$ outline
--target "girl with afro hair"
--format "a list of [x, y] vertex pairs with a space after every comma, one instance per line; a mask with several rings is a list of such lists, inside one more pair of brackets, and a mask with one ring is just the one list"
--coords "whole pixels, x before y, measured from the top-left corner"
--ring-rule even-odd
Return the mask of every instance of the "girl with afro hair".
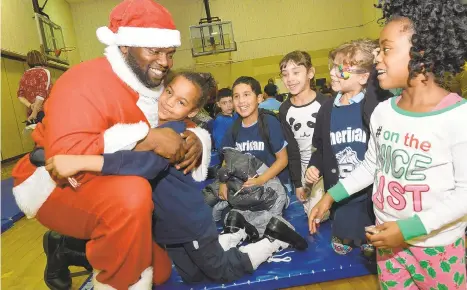
[[377, 226], [367, 228], [367, 238], [377, 249], [378, 271], [381, 289], [466, 289], [465, 242], [464, 230], [467, 224], [467, 131], [464, 126], [467, 122], [467, 101], [443, 88], [445, 76], [460, 73], [467, 58], [467, 6], [462, 4], [460, 0], [386, 0], [379, 3], [378, 8], [382, 8], [385, 25], [380, 35], [376, 61], [380, 86], [384, 89], [402, 88], [402, 94], [379, 104], [371, 117], [371, 135], [364, 161], [351, 174], [329, 190], [312, 210], [309, 221], [310, 232], [315, 233], [320, 220], [333, 203], [343, 200], [374, 182], [372, 199]]

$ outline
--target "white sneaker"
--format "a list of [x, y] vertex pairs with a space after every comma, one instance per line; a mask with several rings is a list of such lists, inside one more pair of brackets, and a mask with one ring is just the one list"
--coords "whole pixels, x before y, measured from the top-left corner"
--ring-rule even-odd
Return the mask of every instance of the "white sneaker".
[[230, 248], [238, 246], [241, 243], [247, 238], [247, 233], [246, 235], [245, 229], [241, 229], [234, 233], [230, 233], [220, 234], [218, 238], [219, 242], [224, 250], [225, 251], [229, 250]]
[[268, 238], [264, 238], [256, 243], [249, 244], [245, 246], [239, 248], [240, 252], [247, 253], [249, 257], [254, 270], [258, 269], [258, 266], [266, 261], [271, 257], [272, 257], [274, 253], [282, 250], [289, 247], [289, 244], [275, 239], [272, 243]]

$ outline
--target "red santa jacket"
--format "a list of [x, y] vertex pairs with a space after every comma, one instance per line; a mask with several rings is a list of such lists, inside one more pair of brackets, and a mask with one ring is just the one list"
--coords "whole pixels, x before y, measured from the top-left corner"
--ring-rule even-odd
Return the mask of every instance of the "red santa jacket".
[[[46, 159], [58, 154], [82, 154], [95, 155], [133, 149], [137, 142], [145, 138], [151, 127], [157, 127], [157, 100], [163, 90], [163, 85], [151, 91], [139, 81], [125, 62], [117, 47], [106, 47], [106, 58], [100, 58], [82, 63], [65, 72], [54, 86], [45, 107], [45, 116], [43, 123], [39, 123], [33, 133], [33, 137], [37, 145], [45, 148]], [[28, 217], [33, 217], [53, 190], [56, 185], [44, 167], [37, 168], [30, 163], [28, 155], [20, 160], [13, 171], [13, 175], [15, 183], [13, 190], [18, 205]], [[202, 180], [206, 178], [210, 155], [210, 135], [204, 130], [199, 128], [189, 129], [194, 131], [203, 143], [203, 156], [202, 165], [192, 173], [195, 180]], [[84, 173], [74, 177], [81, 183], [85, 183], [99, 174]]]

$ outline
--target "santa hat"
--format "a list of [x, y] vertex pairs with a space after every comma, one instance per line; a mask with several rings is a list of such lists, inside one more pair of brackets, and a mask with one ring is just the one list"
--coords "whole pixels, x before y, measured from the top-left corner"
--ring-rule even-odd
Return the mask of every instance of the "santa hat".
[[120, 46], [147, 47], [155, 47], [160, 48], [177, 47], [181, 46], [180, 33], [176, 28], [171, 15], [166, 8], [152, 0], [124, 0], [111, 11], [110, 18], [110, 23], [108, 27], [99, 27], [96, 32], [99, 41], [109, 46], [115, 45]]

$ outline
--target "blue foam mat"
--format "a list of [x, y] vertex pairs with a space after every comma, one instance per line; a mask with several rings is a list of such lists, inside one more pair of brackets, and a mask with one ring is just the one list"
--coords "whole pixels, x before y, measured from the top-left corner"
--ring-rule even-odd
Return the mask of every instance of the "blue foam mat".
[[12, 193], [13, 185], [13, 178], [9, 178], [1, 181], [1, 231], [2, 233], [8, 229], [18, 220], [24, 216], [24, 215], [17, 206], [16, 202]]
[[12, 220], [6, 219], [1, 219], [1, 233], [5, 232], [7, 230], [12, 227], [14, 223], [13, 222]]
[[330, 245], [331, 235], [331, 226], [330, 221], [322, 224], [317, 235], [313, 236], [309, 236], [307, 221], [302, 205], [293, 198], [293, 202], [285, 212], [284, 216], [295, 226], [297, 231], [308, 239], [309, 247], [306, 251], [302, 252], [291, 249], [286, 249], [277, 255], [284, 255], [279, 258], [288, 257], [292, 258], [290, 262], [278, 262], [264, 263], [251, 275], [247, 275], [241, 279], [233, 283], [220, 284], [212, 283], [193, 285], [188, 285], [182, 282], [180, 278], [174, 269], [169, 281], [163, 285], [156, 288], [161, 290], [184, 289], [224, 289], [228, 288], [243, 289], [275, 289], [316, 283], [376, 273], [376, 263], [369, 263], [367, 259], [362, 256], [359, 249], [355, 249], [346, 256], [339, 255], [334, 252]]
[[[284, 255], [278, 258], [291, 257], [291, 262], [264, 263], [251, 275], [246, 275], [242, 278], [232, 283], [221, 284], [217, 283], [212, 283], [189, 285], [182, 282], [174, 267], [170, 280], [163, 285], [154, 288], [160, 290], [168, 290], [179, 289], [183, 290], [234, 289], [249, 289], [262, 290], [283, 288], [322, 282], [372, 274], [376, 274], [376, 263], [370, 263], [361, 254], [359, 249], [355, 249], [346, 256], [339, 255], [334, 252], [330, 245], [331, 235], [331, 226], [330, 221], [322, 224], [317, 235], [312, 236], [308, 235], [308, 221], [302, 206], [296, 199], [292, 193], [290, 206], [285, 210], [284, 215], [295, 227], [298, 232], [307, 238], [309, 246], [306, 251], [300, 252], [288, 248], [277, 255]], [[93, 290], [91, 276], [81, 285], [80, 290]], [[218, 154], [214, 152], [211, 156], [211, 166], [219, 162]], [[208, 180], [199, 184], [202, 189], [213, 180]]]
[[[331, 226], [330, 221], [322, 224], [317, 235], [313, 236], [308, 235], [307, 219], [304, 213], [302, 205], [293, 198], [293, 202], [285, 212], [285, 216], [308, 241], [309, 247], [306, 251], [302, 252], [291, 249], [287, 249], [278, 254], [283, 256], [279, 258], [288, 257], [292, 258], [290, 262], [274, 262], [262, 264], [252, 275], [248, 275], [232, 283], [219, 284], [217, 283], [212, 283], [189, 285], [182, 282], [175, 268], [168, 282], [155, 288], [162, 290], [185, 289], [194, 290], [235, 288], [236, 289], [249, 289], [262, 290], [283, 288], [316, 283], [372, 274], [376, 274], [376, 264], [368, 262], [368, 260], [362, 256], [359, 249], [355, 249], [346, 256], [339, 255], [334, 252], [330, 246], [331, 234]], [[79, 290], [88, 290], [92, 289], [92, 284], [89, 278]]]

